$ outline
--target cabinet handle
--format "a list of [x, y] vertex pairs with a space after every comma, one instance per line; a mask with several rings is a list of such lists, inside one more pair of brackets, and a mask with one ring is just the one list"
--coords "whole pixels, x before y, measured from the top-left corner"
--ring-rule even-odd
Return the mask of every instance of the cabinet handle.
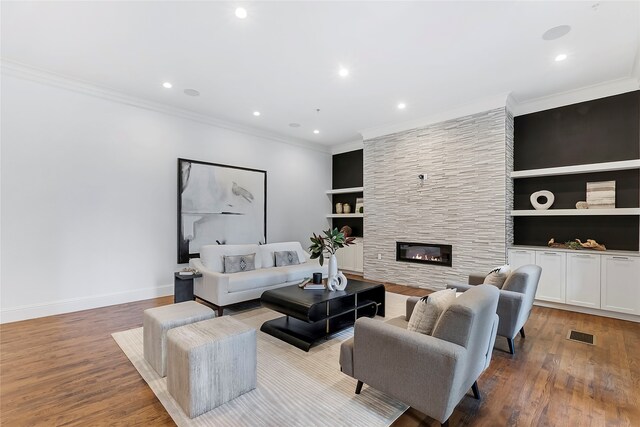
[[544, 252], [544, 254], [556, 256], [560, 256], [559, 255], [558, 253], [550, 252]]
[[578, 254], [573, 255], [576, 257], [588, 258], [592, 258], [593, 256], [594, 255]]
[[512, 252], [516, 253], [529, 253], [526, 251], [522, 250], [519, 250], [515, 251]]
[[612, 258], [617, 259], [621, 259], [626, 260], [630, 259], [628, 257], [618, 256], [613, 256]]

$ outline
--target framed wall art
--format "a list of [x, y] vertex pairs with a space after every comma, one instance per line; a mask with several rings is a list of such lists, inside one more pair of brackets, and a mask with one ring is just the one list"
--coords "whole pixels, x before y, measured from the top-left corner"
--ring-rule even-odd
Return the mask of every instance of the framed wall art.
[[251, 244], [266, 243], [267, 171], [179, 158], [178, 167], [178, 263], [187, 263], [190, 258], [199, 257], [200, 246], [214, 244]]

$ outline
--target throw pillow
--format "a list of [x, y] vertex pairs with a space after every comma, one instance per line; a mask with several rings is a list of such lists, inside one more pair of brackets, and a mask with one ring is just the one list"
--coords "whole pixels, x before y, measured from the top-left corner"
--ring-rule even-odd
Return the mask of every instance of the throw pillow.
[[501, 289], [503, 286], [506, 280], [509, 276], [511, 272], [511, 267], [507, 264], [497, 268], [489, 272], [489, 274], [485, 277], [484, 284], [488, 284], [493, 285]]
[[456, 299], [456, 289], [446, 289], [435, 292], [423, 298], [416, 304], [409, 321], [407, 329], [411, 331], [419, 332], [424, 334], [431, 335], [438, 319], [444, 312]]
[[276, 267], [300, 264], [298, 255], [296, 251], [274, 251], [275, 263]]
[[231, 256], [224, 256], [224, 273], [235, 273], [239, 272], [255, 270], [255, 253], [251, 254]]

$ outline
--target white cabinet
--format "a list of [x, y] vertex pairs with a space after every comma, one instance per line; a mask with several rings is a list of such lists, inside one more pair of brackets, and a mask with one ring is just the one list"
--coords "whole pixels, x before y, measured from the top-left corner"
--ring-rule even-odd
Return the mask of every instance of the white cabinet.
[[601, 268], [600, 255], [579, 253], [581, 254], [567, 254], [566, 289], [566, 303], [585, 307], [600, 308], [600, 282]]
[[535, 298], [539, 300], [563, 303], [566, 301], [565, 289], [566, 279], [566, 254], [561, 252], [541, 251], [536, 251], [536, 264], [542, 268], [542, 271]]
[[364, 258], [364, 245], [362, 240], [358, 240], [355, 244], [354, 253], [354, 271], [359, 272], [363, 272]]
[[336, 252], [336, 256], [338, 263], [338, 269], [342, 271], [346, 271], [362, 273], [363, 271], [363, 240], [359, 237], [353, 244], [340, 249]]
[[612, 311], [633, 314], [640, 314], [640, 258], [634, 257], [603, 255], [601, 258], [601, 308]]
[[532, 264], [536, 264], [535, 251], [531, 250], [511, 249], [508, 252], [508, 261], [512, 271], [524, 265]]

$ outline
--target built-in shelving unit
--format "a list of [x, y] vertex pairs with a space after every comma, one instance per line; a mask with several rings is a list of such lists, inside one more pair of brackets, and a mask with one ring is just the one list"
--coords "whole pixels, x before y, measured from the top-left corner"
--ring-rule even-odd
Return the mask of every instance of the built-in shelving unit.
[[345, 188], [328, 190], [327, 189], [326, 194], [330, 195], [337, 194], [341, 194], [358, 193], [363, 192], [363, 187], [352, 187], [350, 188]]
[[597, 216], [620, 215], [640, 215], [640, 208], [617, 208], [613, 209], [559, 209], [537, 210], [511, 210], [511, 216], [590, 216], [588, 215]]
[[363, 218], [364, 215], [361, 213], [352, 213], [346, 214], [342, 213], [344, 214], [329, 214], [328, 213], [327, 218]]
[[630, 160], [579, 165], [568, 166], [514, 171], [511, 174], [511, 178], [524, 178], [548, 176], [559, 175], [565, 175], [586, 173], [603, 172], [625, 170], [636, 169], [640, 169], [640, 159], [638, 160]]
[[[637, 252], [640, 247], [640, 153], [638, 126], [638, 112], [640, 108], [640, 90], [619, 94], [514, 117], [514, 145], [513, 170], [510, 175], [513, 183], [513, 203], [509, 215], [513, 218], [514, 244], [544, 247], [550, 238], [563, 242], [575, 239], [593, 239], [611, 249]], [[587, 187], [589, 182], [615, 181], [615, 203], [609, 209], [576, 209], [577, 203], [587, 201]], [[531, 194], [541, 190], [550, 191], [554, 196], [553, 206], [546, 210], [534, 210], [530, 200]]]

